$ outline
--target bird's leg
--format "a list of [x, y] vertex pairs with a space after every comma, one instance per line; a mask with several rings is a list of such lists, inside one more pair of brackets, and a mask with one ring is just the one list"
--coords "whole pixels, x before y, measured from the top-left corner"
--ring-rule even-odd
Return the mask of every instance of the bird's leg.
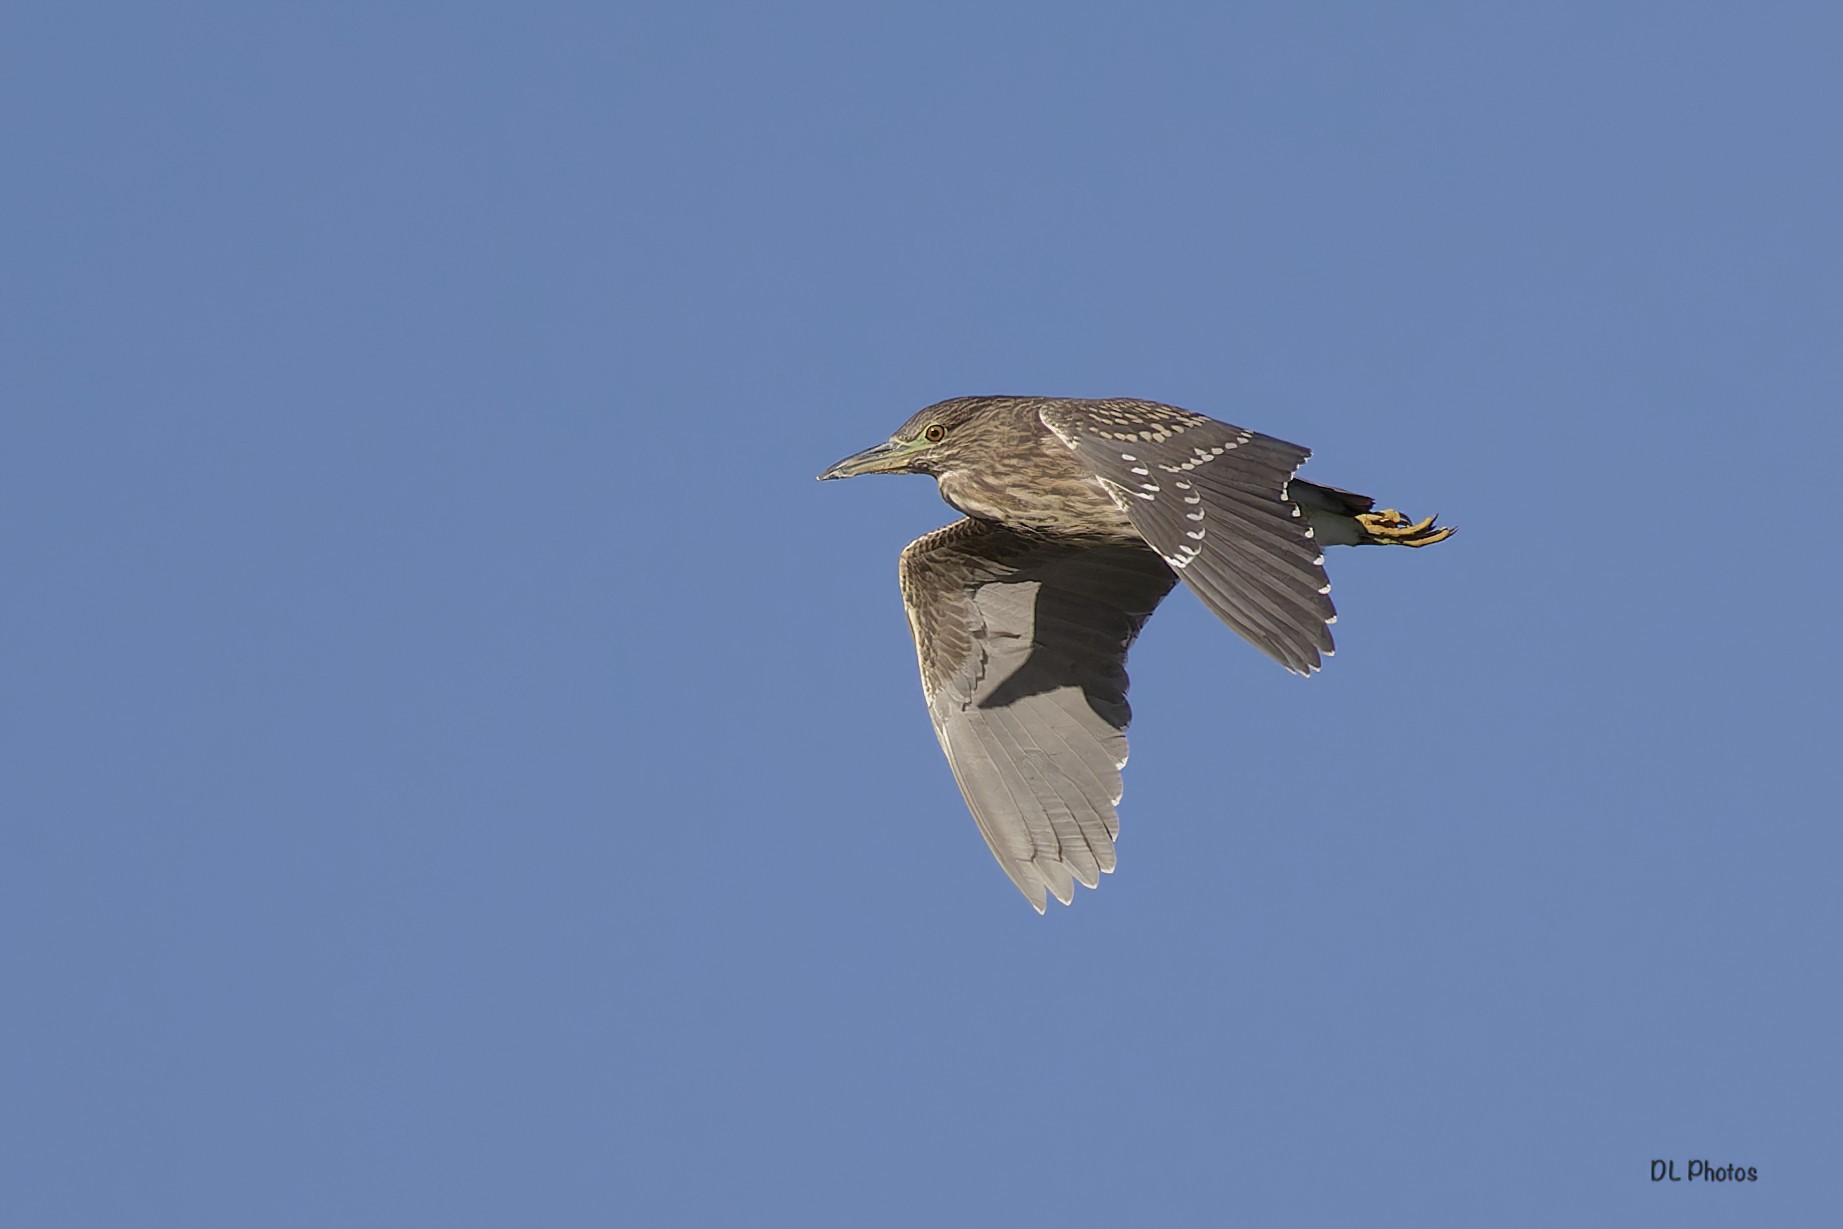
[[1370, 543], [1403, 545], [1413, 547], [1420, 547], [1444, 540], [1455, 531], [1456, 526], [1435, 526], [1436, 515], [1413, 523], [1396, 509], [1390, 508], [1378, 512], [1358, 514], [1355, 518]]

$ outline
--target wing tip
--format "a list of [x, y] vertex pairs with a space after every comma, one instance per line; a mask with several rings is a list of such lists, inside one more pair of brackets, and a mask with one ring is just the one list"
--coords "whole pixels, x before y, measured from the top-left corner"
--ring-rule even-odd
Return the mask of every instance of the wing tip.
[[[1099, 875], [1112, 875], [1116, 869], [1116, 858], [1097, 859], [1098, 874], [1091, 883], [1072, 863], [1060, 860], [1040, 865], [1037, 859], [1022, 864], [1014, 875], [1009, 867], [1005, 869], [1015, 885], [1038, 915], [1046, 915], [1048, 902], [1052, 899], [1065, 907], [1070, 907], [1078, 894], [1073, 890], [1076, 884], [1091, 891], [1099, 888]], [[1063, 876], [1055, 876], [1046, 872], [1045, 865], [1061, 870]], [[1059, 880], [1065, 878], [1071, 881], [1067, 887], [1059, 889]], [[1107, 854], [1114, 853], [1110, 847]]]

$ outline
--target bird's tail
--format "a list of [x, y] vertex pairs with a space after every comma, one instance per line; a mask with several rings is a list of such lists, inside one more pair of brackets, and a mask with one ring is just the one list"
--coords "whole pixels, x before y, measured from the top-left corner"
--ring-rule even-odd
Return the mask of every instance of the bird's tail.
[[1387, 544], [1421, 547], [1443, 540], [1454, 533], [1457, 526], [1439, 526], [1434, 516], [1416, 522], [1392, 508], [1374, 512], [1375, 500], [1365, 495], [1294, 478], [1288, 488], [1287, 497], [1298, 506], [1311, 525], [1315, 540], [1322, 545], [1350, 545]]

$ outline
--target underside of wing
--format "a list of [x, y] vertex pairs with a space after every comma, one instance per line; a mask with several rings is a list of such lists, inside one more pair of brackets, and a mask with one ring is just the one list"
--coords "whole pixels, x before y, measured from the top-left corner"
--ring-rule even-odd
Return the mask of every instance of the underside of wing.
[[1156, 553], [1136, 544], [1028, 533], [968, 518], [916, 540], [901, 555], [902, 586], [933, 724], [962, 793], [993, 853], [1007, 874], [1040, 912], [1049, 894], [1068, 904], [1076, 881], [1092, 888], [1113, 865], [1128, 721], [1126, 658], [1129, 645], [1177, 578]]
[[1328, 625], [1335, 617], [1321, 551], [1310, 524], [1287, 494], [1293, 474], [1310, 454], [1302, 447], [1174, 407], [1148, 401], [1052, 401], [1039, 411], [1044, 424], [1094, 472], [1145, 539], [1219, 617], [1269, 655], [1297, 673], [1311, 673], [1334, 648]]

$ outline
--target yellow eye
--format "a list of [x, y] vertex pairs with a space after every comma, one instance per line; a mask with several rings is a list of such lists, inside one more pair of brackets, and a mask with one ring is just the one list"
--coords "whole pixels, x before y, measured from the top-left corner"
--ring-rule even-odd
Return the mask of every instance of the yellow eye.
[[930, 443], [938, 443], [943, 439], [946, 432], [944, 427], [939, 424], [933, 424], [924, 429], [923, 438]]

